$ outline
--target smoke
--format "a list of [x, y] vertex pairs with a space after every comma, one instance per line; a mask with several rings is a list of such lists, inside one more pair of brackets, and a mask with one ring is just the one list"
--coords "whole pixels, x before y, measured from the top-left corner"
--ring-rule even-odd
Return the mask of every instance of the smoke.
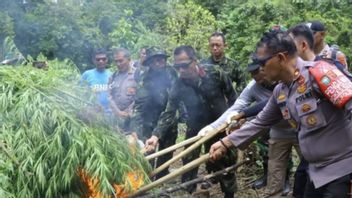
[[[36, 0], [2, 0], [0, 3], [0, 12], [8, 14], [13, 21], [14, 41], [17, 47], [25, 57], [29, 55], [35, 59], [39, 54], [43, 54], [49, 59], [59, 58], [59, 60], [70, 59], [83, 71], [93, 66], [91, 59], [91, 55], [95, 48], [99, 48], [104, 47], [108, 49], [112, 46], [120, 46], [120, 43], [112, 43], [109, 34], [117, 28], [117, 22], [121, 17], [126, 17], [132, 22], [137, 18], [142, 19], [146, 26], [153, 28], [158, 20], [162, 19], [165, 12], [162, 5], [166, 5], [163, 1], [159, 2], [155, 0], [149, 1], [128, 1], [100, 0], [89, 1], [75, 0], [68, 1], [58, 0], [54, 1]], [[7, 35], [2, 36], [0, 33], [0, 39], [2, 42]]]

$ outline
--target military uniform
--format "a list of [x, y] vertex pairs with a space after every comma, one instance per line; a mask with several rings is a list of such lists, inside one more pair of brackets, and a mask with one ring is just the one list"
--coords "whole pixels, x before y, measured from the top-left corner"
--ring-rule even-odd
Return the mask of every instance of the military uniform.
[[[165, 110], [168, 98], [168, 92], [172, 85], [177, 79], [177, 73], [174, 68], [167, 66], [165, 68], [158, 70], [154, 70], [148, 67], [143, 68], [143, 72], [139, 75], [140, 79], [138, 85], [138, 86], [132, 118], [132, 124], [133, 131], [137, 133], [139, 139], [144, 141], [151, 137], [153, 129], [156, 127], [158, 119], [161, 113]], [[171, 123], [166, 127], [166, 131], [167, 137], [163, 138], [160, 138], [159, 145], [159, 150], [161, 150], [175, 144], [177, 136], [177, 121]], [[161, 165], [172, 157], [172, 153], [168, 153], [158, 158], [157, 162], [157, 166]], [[163, 171], [157, 177], [167, 174], [167, 170]]]
[[[317, 63], [313, 62], [306, 62], [297, 58], [295, 77], [292, 83], [288, 84], [280, 83], [275, 89], [273, 95], [264, 109], [255, 119], [244, 125], [236, 133], [232, 133], [229, 138], [236, 147], [243, 148], [247, 146], [263, 129], [267, 128], [276, 123], [283, 118], [287, 120], [297, 131], [300, 148], [303, 156], [308, 161], [309, 165], [308, 171], [310, 179], [318, 190], [323, 190], [342, 186], [337, 183], [352, 173], [352, 143], [352, 123], [349, 116], [351, 108], [351, 100], [341, 109], [333, 105], [332, 100], [327, 100], [327, 97], [322, 95], [322, 92], [308, 70]], [[326, 76], [321, 79], [321, 83], [329, 84], [331, 79], [337, 74], [337, 69], [328, 72]], [[346, 78], [344, 86], [352, 87], [351, 82]], [[347, 193], [336, 197], [348, 197]], [[335, 93], [339, 93], [340, 96], [346, 94], [340, 91]], [[335, 193], [342, 192], [339, 188]], [[351, 92], [349, 88], [344, 92]], [[320, 197], [329, 197], [324, 194]], [[314, 197], [306, 195], [304, 197]]]
[[[121, 72], [117, 71], [113, 74], [109, 80], [109, 85], [108, 83], [109, 91], [109, 95], [111, 100], [116, 106], [119, 110], [127, 112], [131, 114], [132, 113], [132, 109], [136, 93], [137, 85], [136, 81], [134, 79], [134, 68], [131, 67], [127, 72]], [[123, 118], [117, 117], [117, 123], [119, 128], [121, 129], [125, 132], [129, 132], [130, 130], [130, 117], [126, 118]]]
[[209, 58], [202, 61], [200, 62], [204, 65], [219, 65], [228, 75], [230, 77], [231, 81], [236, 83], [235, 89], [239, 94], [246, 85], [246, 72], [245, 72], [241, 69], [240, 64], [236, 61], [227, 57], [224, 56], [221, 60], [218, 61], [214, 60], [212, 56], [209, 57]]
[[[232, 86], [231, 81], [223, 70], [217, 66], [209, 66], [205, 67], [200, 67], [200, 78], [196, 80], [180, 79], [173, 85], [170, 91], [168, 103], [158, 122], [158, 126], [154, 130], [152, 134], [162, 139], [165, 138], [166, 133], [170, 124], [176, 121], [176, 113], [181, 102], [184, 104], [188, 115], [186, 122], [188, 128], [186, 134], [186, 139], [197, 135], [198, 131], [208, 124], [215, 120], [234, 102], [236, 98], [236, 94]], [[213, 171], [222, 169], [235, 163], [236, 158], [231, 153], [227, 157], [216, 163], [208, 163], [207, 166], [208, 171]], [[220, 179], [220, 181], [223, 192], [235, 192], [235, 177], [234, 173], [230, 173]], [[197, 175], [198, 167], [182, 176], [182, 181], [187, 181], [196, 177]], [[187, 163], [198, 157], [201, 149], [199, 148], [183, 159], [183, 163]], [[223, 134], [221, 134], [205, 143], [205, 151], [207, 152], [212, 144], [220, 138]], [[190, 192], [194, 191], [196, 186], [193, 186], [188, 189]]]

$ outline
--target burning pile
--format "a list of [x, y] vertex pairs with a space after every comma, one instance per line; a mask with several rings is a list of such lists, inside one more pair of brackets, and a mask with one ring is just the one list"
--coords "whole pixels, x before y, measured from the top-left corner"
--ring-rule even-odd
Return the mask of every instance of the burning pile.
[[[23, 67], [0, 67], [0, 180], [0, 197], [59, 197], [67, 195], [93, 196], [92, 191], [100, 196], [115, 194], [118, 189], [122, 194], [128, 191], [148, 182], [148, 178], [146, 174], [150, 169], [148, 163], [143, 156], [136, 152], [128, 146], [126, 138], [115, 132], [106, 124], [102, 124], [106, 117], [101, 112], [87, 113], [87, 109], [94, 109], [89, 104], [94, 100], [85, 99], [83, 88], [79, 86], [79, 74], [69, 62], [50, 61], [48, 70], [41, 70], [29, 66]], [[84, 122], [89, 115], [95, 115], [88, 122]], [[83, 114], [86, 119], [81, 119]]]

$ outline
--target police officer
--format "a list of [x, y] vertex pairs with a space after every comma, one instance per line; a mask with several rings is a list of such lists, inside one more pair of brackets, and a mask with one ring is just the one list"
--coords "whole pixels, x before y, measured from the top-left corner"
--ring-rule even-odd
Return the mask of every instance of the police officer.
[[[287, 173], [288, 163], [290, 157], [292, 146], [300, 153], [295, 131], [292, 129], [287, 121], [282, 120], [281, 122], [270, 128], [270, 134], [268, 155], [268, 168], [266, 173], [264, 166], [265, 175], [268, 177], [268, 184], [264, 192], [264, 197], [281, 197], [281, 193], [285, 183], [288, 179], [285, 180], [285, 174], [287, 179], [288, 177]], [[219, 118], [217, 120], [201, 130], [200, 133], [204, 133], [206, 134], [209, 129], [217, 128], [224, 123], [229, 122], [234, 119], [238, 120], [246, 117], [247, 111], [254, 106], [250, 107], [253, 103], [259, 104], [263, 101], [267, 101], [272, 94], [273, 90], [277, 83], [272, 83], [265, 80], [265, 76], [263, 71], [258, 64], [253, 63], [248, 65], [247, 69], [250, 73], [254, 80], [251, 81], [242, 92], [233, 105]], [[258, 109], [258, 114], [259, 112], [261, 109]], [[290, 190], [288, 186], [288, 193]]]
[[[144, 66], [137, 69], [142, 69], [140, 73], [135, 103], [133, 110], [132, 123], [132, 131], [137, 133], [139, 140], [140, 138], [143, 142], [152, 135], [152, 132], [156, 126], [161, 113], [165, 110], [167, 102], [169, 90], [177, 78], [177, 73], [175, 69], [167, 64], [167, 56], [166, 52], [154, 46], [147, 49], [146, 52], [147, 56], [143, 63]], [[177, 121], [169, 124], [166, 129], [167, 137], [160, 140], [159, 149], [161, 150], [175, 144], [177, 136]], [[172, 157], [172, 153], [168, 153], [158, 158], [157, 162], [157, 166], [161, 165]], [[161, 177], [166, 174], [168, 174], [168, 170], [165, 170], [157, 175], [157, 178]]]
[[[167, 133], [168, 126], [174, 122], [179, 103], [183, 102], [188, 113], [186, 138], [190, 138], [197, 135], [198, 131], [221, 115], [228, 107], [228, 105], [233, 103], [236, 98], [236, 94], [232, 86], [231, 81], [223, 70], [217, 66], [210, 66], [204, 67], [198, 63], [194, 49], [190, 46], [179, 46], [174, 51], [174, 66], [178, 71], [180, 77], [175, 84], [171, 87], [167, 107], [161, 116], [158, 122], [158, 126], [154, 129], [151, 137], [146, 142], [146, 146], [153, 150], [156, 146], [159, 140], [164, 138]], [[225, 193], [225, 197], [233, 197], [236, 189], [235, 174], [232, 172], [219, 179], [222, 191]], [[219, 170], [229, 166], [235, 162], [235, 156], [231, 153], [219, 162], [207, 164], [207, 170], [212, 171]], [[193, 179], [197, 176], [198, 168], [195, 168], [181, 177], [183, 182]], [[189, 155], [183, 159], [184, 165], [198, 157], [200, 152], [201, 148], [198, 148]], [[205, 152], [209, 150], [211, 144], [219, 139], [221, 134], [205, 143]], [[196, 188], [196, 184], [188, 188], [188, 192], [193, 192]]]
[[313, 62], [307, 62], [298, 58], [296, 46], [291, 37], [286, 34], [271, 32], [264, 35], [257, 46], [255, 61], [262, 66], [268, 80], [273, 81], [282, 81], [274, 90], [273, 95], [261, 113], [253, 120], [244, 124], [242, 128], [226, 137], [212, 146], [210, 152], [214, 161], [226, 153], [228, 148], [235, 146], [239, 148], [244, 148], [259, 135], [261, 131], [276, 123], [283, 118], [289, 122], [298, 132], [298, 138], [302, 154], [309, 164], [309, 174], [310, 180], [306, 186], [304, 197], [309, 198], [321, 197], [325, 198], [332, 197], [350, 198], [350, 184], [352, 169], [352, 143], [352, 124], [350, 120], [352, 91], [352, 82], [334, 66], [325, 61]]
[[113, 56], [114, 60], [117, 65], [118, 70], [110, 77], [109, 82], [109, 98], [111, 109], [113, 113], [117, 119], [118, 127], [124, 132], [130, 132], [130, 117], [132, 113], [132, 110], [137, 87], [136, 81], [134, 79], [134, 68], [130, 66], [131, 58], [130, 52], [125, 49], [121, 48], [115, 50]]
[[225, 56], [225, 50], [227, 46], [225, 38], [223, 33], [219, 32], [215, 32], [208, 38], [209, 48], [211, 55], [210, 57], [206, 59], [201, 61], [201, 62], [204, 66], [209, 65], [219, 65], [229, 76], [231, 80], [231, 81], [236, 83], [236, 91], [239, 92], [245, 87], [246, 83], [246, 79], [245, 72], [241, 70], [240, 64], [236, 61], [232, 59]]
[[325, 42], [325, 38], [327, 34], [326, 29], [323, 23], [319, 21], [312, 21], [305, 24], [311, 29], [314, 37], [314, 47], [313, 47], [315, 55], [322, 57], [322, 58], [331, 59], [339, 61], [342, 65], [344, 65], [347, 70], [348, 66], [346, 57], [344, 53], [340, 51], [337, 45], [334, 45], [330, 46]]
[[[316, 56], [314, 52], [314, 37], [312, 32], [310, 28], [305, 24], [299, 24], [287, 30], [292, 38], [293, 38], [296, 45], [297, 49], [298, 56], [307, 61], [322, 60], [326, 61], [331, 62], [331, 59], [327, 59], [324, 57]], [[295, 177], [295, 183], [293, 193], [294, 198], [302, 198], [304, 195], [304, 190], [306, 182], [308, 177], [306, 172], [308, 168], [308, 163], [304, 160], [302, 160], [296, 170]], [[342, 73], [351, 79], [351, 74], [347, 71], [341, 63], [337, 61], [333, 61], [337, 68], [339, 68]]]

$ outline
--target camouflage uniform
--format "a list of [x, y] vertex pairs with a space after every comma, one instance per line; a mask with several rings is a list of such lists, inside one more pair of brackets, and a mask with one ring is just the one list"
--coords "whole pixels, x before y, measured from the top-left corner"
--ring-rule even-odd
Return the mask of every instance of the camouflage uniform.
[[246, 72], [245, 72], [241, 69], [240, 64], [236, 61], [225, 56], [219, 61], [214, 60], [212, 56], [209, 57], [209, 58], [202, 61], [200, 62], [204, 65], [219, 65], [229, 76], [231, 80], [231, 81], [236, 83], [235, 89], [239, 94], [242, 90], [246, 85]]
[[[165, 110], [168, 98], [168, 92], [170, 88], [177, 78], [177, 74], [175, 70], [170, 66], [166, 66], [165, 68], [158, 70], [154, 70], [148, 67], [143, 67], [143, 72], [140, 73], [137, 92], [136, 96], [135, 103], [133, 110], [132, 121], [131, 126], [134, 132], [138, 133], [138, 138], [144, 142], [151, 137], [153, 129], [156, 127], [158, 119], [161, 113]], [[161, 138], [159, 142], [159, 150], [161, 150], [175, 144], [177, 136], [177, 122], [176, 120], [167, 126], [165, 133], [167, 134], [167, 138]], [[157, 166], [161, 165], [172, 157], [172, 153], [171, 153], [158, 157]], [[160, 173], [157, 177], [167, 174], [167, 170]]]
[[[205, 67], [200, 67], [201, 73], [203, 73], [197, 81], [187, 81], [184, 79], [179, 79], [172, 87], [170, 91], [168, 103], [166, 109], [162, 114], [158, 122], [158, 126], [154, 130], [152, 134], [162, 139], [164, 138], [169, 127], [176, 119], [176, 113], [181, 102], [185, 105], [188, 116], [186, 123], [188, 128], [186, 134], [186, 139], [197, 135], [198, 131], [210, 123], [216, 120], [228, 107], [228, 105], [233, 103], [236, 98], [236, 94], [232, 86], [231, 81], [224, 71], [219, 66], [209, 66]], [[213, 171], [220, 170], [233, 164], [234, 164], [236, 159], [233, 153], [229, 152], [229, 155], [215, 163], [207, 163], [207, 171]], [[234, 173], [230, 173], [220, 178], [221, 186], [223, 192], [235, 192], [236, 188], [236, 182]], [[197, 176], [198, 168], [196, 168], [182, 176], [182, 181], [184, 182], [193, 179]], [[182, 162], [185, 164], [199, 157], [200, 147], [187, 156]], [[205, 143], [205, 151], [208, 152], [211, 145], [225, 134], [220, 134]], [[195, 185], [189, 187], [188, 191], [193, 192], [197, 186]]]
[[[132, 113], [132, 109], [134, 102], [136, 92], [137, 84], [135, 80], [134, 79], [134, 73], [135, 69], [131, 67], [128, 72], [121, 72], [117, 71], [110, 77], [108, 85], [109, 91], [109, 95], [111, 102], [113, 102], [114, 103], [110, 105], [115, 105], [119, 110], [124, 111], [130, 113]], [[126, 118], [123, 118], [117, 117], [117, 126], [125, 132], [129, 132], [130, 130], [130, 117]]]

